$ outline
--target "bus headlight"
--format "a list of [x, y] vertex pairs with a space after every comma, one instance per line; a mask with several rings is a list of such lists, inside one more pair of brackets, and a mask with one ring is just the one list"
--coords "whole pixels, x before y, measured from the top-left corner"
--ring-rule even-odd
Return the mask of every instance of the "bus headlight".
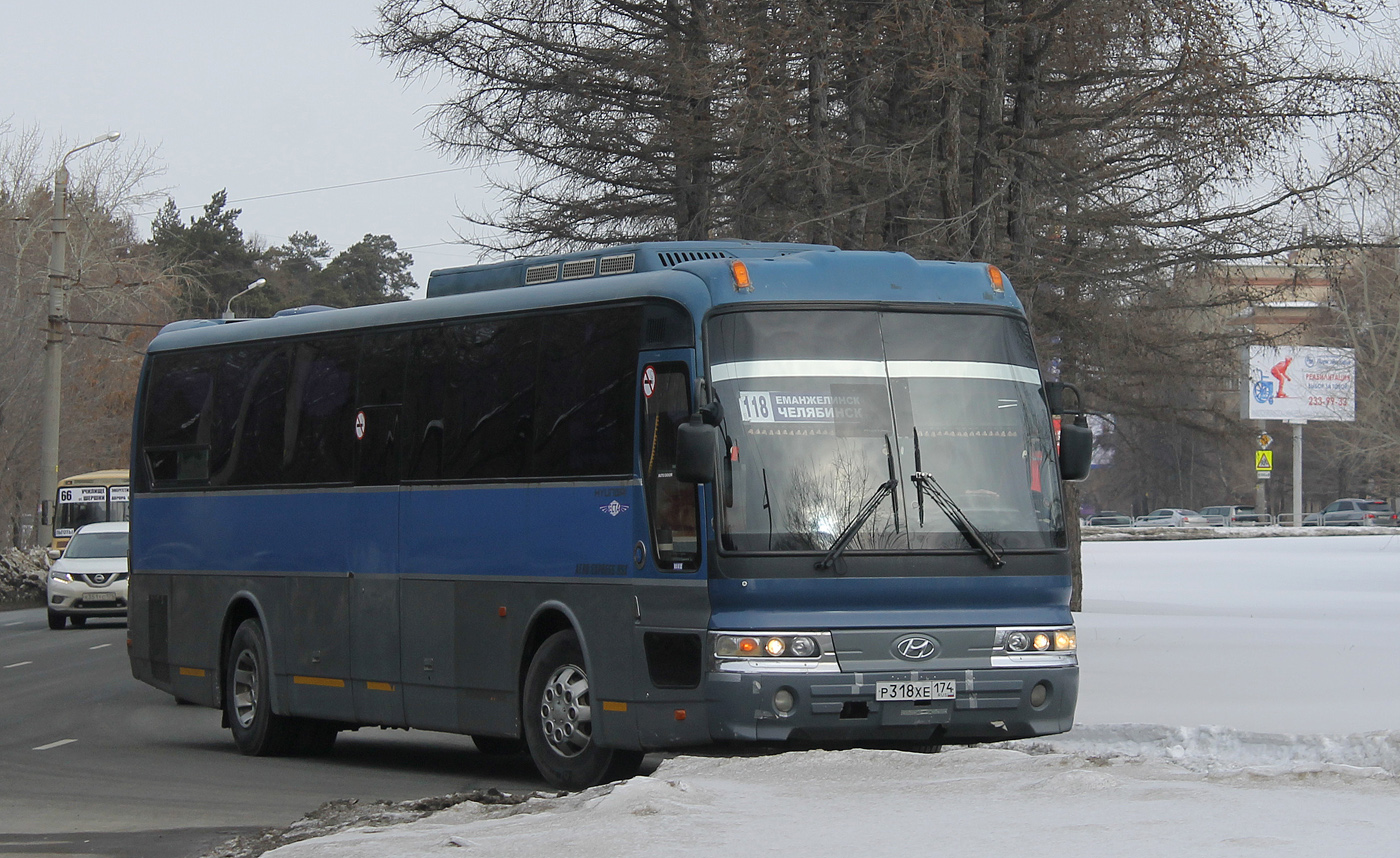
[[839, 670], [830, 632], [773, 632], [753, 633], [711, 632], [711, 653], [718, 669], [751, 670], [797, 670], [802, 672]]
[[1020, 629], [999, 629], [997, 633], [997, 642], [993, 649], [1009, 654], [1070, 653], [1077, 651], [1077, 639], [1075, 627], [1058, 628]]

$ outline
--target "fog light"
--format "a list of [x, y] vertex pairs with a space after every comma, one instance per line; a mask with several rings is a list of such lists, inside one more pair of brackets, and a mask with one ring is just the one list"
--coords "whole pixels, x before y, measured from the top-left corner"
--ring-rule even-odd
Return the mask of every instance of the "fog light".
[[739, 643], [738, 639], [732, 636], [718, 636], [715, 641], [715, 655], [723, 657], [734, 656], [739, 655]]
[[765, 651], [769, 656], [778, 657], [783, 655], [786, 650], [786, 645], [781, 638], [774, 637], [767, 640], [764, 647]]
[[795, 698], [793, 693], [789, 689], [783, 688], [775, 692], [773, 699], [773, 707], [775, 711], [781, 715], [787, 715], [793, 710], [795, 703]]
[[1007, 636], [1006, 645], [1007, 650], [1013, 652], [1024, 652], [1030, 648], [1030, 638], [1026, 633], [1017, 631]]
[[806, 658], [814, 656], [818, 654], [818, 648], [816, 643], [812, 638], [804, 636], [797, 636], [791, 642], [791, 652], [794, 657]]
[[1029, 697], [1029, 701], [1032, 707], [1039, 708], [1045, 704], [1049, 695], [1049, 688], [1046, 683], [1042, 682], [1034, 686]]
[[1075, 650], [1077, 642], [1075, 630], [1070, 629], [1055, 631], [1055, 650], [1060, 651]]
[[1049, 650], [1051, 645], [1051, 638], [1045, 633], [1036, 633], [1032, 641], [1032, 646], [1036, 651], [1041, 652]]

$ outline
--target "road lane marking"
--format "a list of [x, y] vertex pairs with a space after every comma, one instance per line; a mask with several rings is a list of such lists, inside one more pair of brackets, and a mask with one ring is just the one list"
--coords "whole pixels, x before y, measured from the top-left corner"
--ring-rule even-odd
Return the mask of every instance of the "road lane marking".
[[112, 644], [108, 643], [104, 643], [90, 647], [88, 648], [91, 650], [95, 650], [111, 646]]
[[6, 623], [4, 627], [11, 627], [21, 625], [23, 624], [23, 621], [14, 622]]
[[75, 739], [70, 739], [61, 740], [33, 748], [36, 751], [43, 751], [63, 746], [78, 741]]
[[3, 669], [9, 669], [27, 665], [34, 663], [31, 661], [23, 661], [16, 663], [5, 665]]

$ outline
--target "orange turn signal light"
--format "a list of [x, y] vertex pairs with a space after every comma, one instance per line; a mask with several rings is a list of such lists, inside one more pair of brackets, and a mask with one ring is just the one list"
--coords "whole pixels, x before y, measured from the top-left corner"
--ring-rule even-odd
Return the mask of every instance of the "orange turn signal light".
[[992, 288], [996, 292], [1000, 293], [1004, 292], [1004, 275], [997, 266], [988, 265], [988, 273]]
[[733, 275], [735, 286], [735, 291], [752, 291], [752, 286], [749, 273], [744, 262], [739, 260], [735, 260], [731, 262], [731, 270]]

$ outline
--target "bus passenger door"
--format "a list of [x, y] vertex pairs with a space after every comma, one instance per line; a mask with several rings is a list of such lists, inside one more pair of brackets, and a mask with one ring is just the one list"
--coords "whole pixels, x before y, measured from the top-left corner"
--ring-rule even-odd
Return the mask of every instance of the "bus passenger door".
[[[703, 644], [710, 614], [704, 560], [703, 497], [699, 487], [675, 478], [676, 430], [696, 409], [694, 355], [690, 349], [645, 353], [639, 371], [641, 390], [639, 456], [646, 515], [638, 517], [638, 570], [634, 579], [637, 616], [633, 634], [634, 662], [643, 667], [636, 675], [636, 725], [643, 745], [652, 747], [708, 740], [701, 690]], [[687, 709], [697, 718], [680, 722], [675, 713]]]

